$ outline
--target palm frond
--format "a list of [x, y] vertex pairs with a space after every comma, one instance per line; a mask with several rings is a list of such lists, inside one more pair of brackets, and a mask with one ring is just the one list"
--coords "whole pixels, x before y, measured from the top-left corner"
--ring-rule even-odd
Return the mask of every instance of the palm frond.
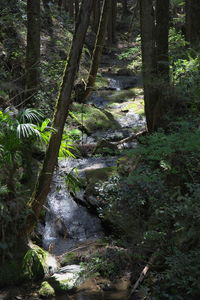
[[17, 134], [19, 139], [24, 138], [28, 138], [32, 136], [35, 136], [40, 138], [41, 136], [40, 132], [37, 130], [39, 129], [37, 129], [35, 124], [28, 123], [24, 123], [22, 124], [18, 124], [17, 129]]
[[28, 109], [24, 109], [19, 112], [18, 115], [17, 119], [18, 119], [20, 123], [30, 123], [39, 122], [44, 118], [44, 114], [43, 116], [42, 112], [32, 108], [26, 108]]

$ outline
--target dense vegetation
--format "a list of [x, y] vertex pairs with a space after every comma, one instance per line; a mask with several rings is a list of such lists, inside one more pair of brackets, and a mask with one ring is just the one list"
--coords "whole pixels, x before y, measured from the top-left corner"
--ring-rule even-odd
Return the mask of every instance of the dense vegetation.
[[[122, 150], [114, 147], [112, 142], [106, 144], [106, 148], [92, 154], [98, 155], [118, 154], [119, 158], [116, 172], [99, 183], [93, 183], [96, 195], [100, 200], [96, 212], [111, 231], [113, 243], [124, 250], [109, 249], [97, 253], [87, 260], [88, 268], [112, 279], [118, 275], [120, 268], [127, 268], [125, 261], [128, 260], [128, 266], [132, 271], [132, 279], [134, 284], [147, 262], [153, 258], [147, 278], [139, 288], [146, 299], [198, 299], [200, 295], [199, 277], [200, 273], [199, 251], [200, 205], [199, 201], [200, 193], [200, 133], [199, 129], [200, 89], [200, 47], [199, 32], [200, 3], [195, 0], [176, 0], [166, 1], [164, 11], [161, 0], [121, 1], [114, 0], [104, 1], [73, 1], [72, 7], [69, 1], [34, 1], [0, 1], [1, 14], [0, 51], [0, 71], [1, 75], [0, 90], [0, 243], [0, 258], [2, 266], [0, 273], [0, 286], [9, 285], [11, 281], [18, 282], [28, 276], [18, 272], [28, 247], [29, 238], [41, 244], [35, 226], [39, 219], [44, 218], [43, 204], [45, 203], [58, 157], [72, 157], [91, 154], [79, 149], [83, 136], [101, 128], [117, 128], [117, 122], [113, 122], [113, 116], [85, 103], [92, 91], [104, 87], [108, 81], [98, 71], [101, 55], [109, 57], [117, 57], [118, 66], [112, 65], [108, 67], [113, 73], [138, 74], [143, 73], [144, 109], [139, 106], [140, 113], [145, 115], [147, 122], [147, 129], [137, 136], [137, 146], [132, 149]], [[75, 190], [81, 182], [74, 176], [68, 176], [69, 186]], [[91, 18], [81, 18], [85, 13], [91, 14]], [[97, 17], [102, 6], [102, 18]], [[133, 132], [137, 132], [137, 128], [133, 128]], [[38, 15], [41, 22], [37, 22]]]

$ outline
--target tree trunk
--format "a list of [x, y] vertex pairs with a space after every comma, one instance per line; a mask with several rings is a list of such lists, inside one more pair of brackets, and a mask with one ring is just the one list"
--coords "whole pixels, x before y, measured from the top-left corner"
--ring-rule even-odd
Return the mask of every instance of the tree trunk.
[[100, 2], [102, 1], [94, 1], [93, 12], [93, 30], [97, 35], [99, 26], [101, 14]]
[[110, 47], [110, 51], [113, 45], [116, 41], [116, 23], [117, 7], [117, 0], [112, 0], [112, 5], [110, 9], [110, 13], [108, 25], [108, 46]]
[[156, 0], [156, 14], [154, 18], [153, 0], [140, 0], [141, 24], [142, 53], [143, 69], [144, 97], [146, 118], [148, 131], [152, 131], [156, 130], [160, 127], [165, 127], [164, 115], [168, 106], [169, 75], [168, 41], [169, 21], [169, 0], [161, 1], [163, 0]]
[[166, 127], [166, 120], [165, 115], [168, 109], [169, 105], [169, 95], [168, 95], [170, 83], [169, 70], [168, 42], [169, 28], [169, 0], [156, 0], [156, 55], [155, 59], [156, 67], [156, 78], [154, 85], [155, 90], [156, 88], [156, 93], [154, 96], [156, 102], [155, 105], [153, 115], [153, 124], [152, 129], [156, 130], [160, 127]]
[[169, 84], [169, 66], [168, 45], [169, 23], [169, 0], [157, 0], [156, 3], [156, 53], [157, 69], [158, 75], [162, 77], [163, 80], [164, 78], [165, 83]]
[[40, 55], [40, 0], [27, 0], [27, 37], [26, 60], [26, 92], [25, 94], [26, 98], [29, 98], [28, 103], [31, 106], [35, 106], [34, 103], [34, 96], [37, 92], [39, 84], [39, 77]]
[[52, 133], [46, 153], [42, 169], [39, 176], [32, 198], [29, 204], [32, 212], [28, 217], [26, 223], [26, 232], [29, 233], [32, 231], [37, 221], [41, 211], [43, 205], [49, 192], [53, 174], [56, 165], [63, 132], [64, 127], [69, 110], [69, 107], [71, 103], [71, 94], [73, 86], [79, 65], [81, 55], [85, 37], [89, 22], [93, 1], [94, 0], [83, 0], [81, 6], [76, 26], [68, 61], [64, 73], [63, 80], [57, 102], [53, 122], [53, 128], [56, 130]]
[[68, 0], [68, 4], [69, 14], [70, 19], [73, 20], [74, 16], [74, 0]]
[[77, 19], [79, 11], [79, 0], [75, 0], [75, 18]]
[[199, 0], [186, 0], [186, 38], [189, 43], [193, 46], [195, 46], [199, 47], [200, 43], [200, 5]]
[[88, 79], [87, 84], [86, 90], [82, 100], [82, 103], [88, 97], [92, 90], [94, 85], [99, 65], [102, 52], [102, 49], [104, 44], [106, 32], [108, 21], [109, 13], [111, 8], [112, 0], [104, 0], [102, 8], [102, 10], [98, 31], [97, 36], [93, 53], [91, 66]]
[[155, 97], [155, 89], [154, 85], [155, 73], [155, 30], [154, 19], [153, 0], [140, 0], [140, 15], [141, 31], [142, 53], [143, 80], [144, 90], [144, 94], [145, 112], [148, 131], [153, 131], [153, 121], [154, 109], [157, 101], [157, 97]]

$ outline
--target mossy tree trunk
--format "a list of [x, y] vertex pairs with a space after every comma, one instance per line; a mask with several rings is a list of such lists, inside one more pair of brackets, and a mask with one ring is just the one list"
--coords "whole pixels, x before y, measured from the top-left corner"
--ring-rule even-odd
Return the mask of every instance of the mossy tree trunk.
[[26, 232], [29, 233], [32, 231], [37, 221], [41, 211], [43, 205], [49, 192], [53, 174], [56, 165], [63, 132], [64, 127], [69, 110], [69, 107], [71, 103], [71, 94], [78, 69], [83, 46], [86, 33], [89, 23], [93, 0], [83, 0], [81, 6], [76, 26], [71, 48], [69, 56], [68, 62], [65, 69], [63, 79], [61, 86], [60, 91], [55, 109], [55, 112], [52, 126], [56, 130], [52, 133], [46, 153], [42, 169], [39, 176], [32, 198], [29, 204], [31, 211], [30, 215], [27, 217], [26, 226]]
[[28, 99], [26, 103], [30, 106], [35, 106], [34, 100], [34, 96], [37, 92], [39, 84], [39, 78], [40, 56], [40, 0], [27, 0], [27, 36], [26, 59], [26, 88], [25, 97]]
[[96, 77], [99, 65], [102, 52], [102, 47], [103, 49], [105, 39], [108, 22], [108, 19], [112, 3], [112, 0], [104, 0], [102, 8], [102, 10], [98, 31], [97, 36], [93, 53], [92, 57], [92, 61], [87, 82], [86, 90], [84, 95], [82, 101], [85, 101], [91, 92], [92, 92]]

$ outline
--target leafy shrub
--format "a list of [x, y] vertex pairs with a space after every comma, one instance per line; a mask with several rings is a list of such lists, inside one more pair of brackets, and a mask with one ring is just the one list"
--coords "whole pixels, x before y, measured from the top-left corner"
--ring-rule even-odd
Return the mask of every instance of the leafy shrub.
[[114, 247], [109, 246], [98, 251], [90, 257], [86, 265], [89, 272], [89, 273], [94, 274], [98, 273], [102, 276], [106, 278], [113, 279], [120, 276], [123, 271], [126, 270], [130, 262], [130, 260], [126, 250], [122, 248]]
[[159, 249], [160, 253], [160, 257], [155, 264], [155, 271], [153, 274], [153, 280], [154, 284], [147, 283], [151, 295], [149, 299], [183, 299], [186, 293], [189, 299], [196, 299], [200, 294], [197, 278], [200, 276], [198, 257], [200, 241], [199, 238], [200, 216], [200, 205], [199, 201], [200, 193], [199, 177], [200, 167], [200, 132], [197, 127], [191, 125], [186, 122], [182, 122], [176, 130], [169, 133], [158, 132], [140, 139], [141, 143], [134, 149], [127, 152], [132, 160], [132, 167], [126, 168], [127, 172], [126, 175], [112, 178], [98, 188], [100, 196], [104, 199], [105, 206], [101, 208], [101, 213], [104, 218], [108, 218], [112, 223], [114, 228], [119, 228], [122, 235], [122, 240], [131, 244], [134, 248], [134, 252], [141, 253], [143, 257]]

